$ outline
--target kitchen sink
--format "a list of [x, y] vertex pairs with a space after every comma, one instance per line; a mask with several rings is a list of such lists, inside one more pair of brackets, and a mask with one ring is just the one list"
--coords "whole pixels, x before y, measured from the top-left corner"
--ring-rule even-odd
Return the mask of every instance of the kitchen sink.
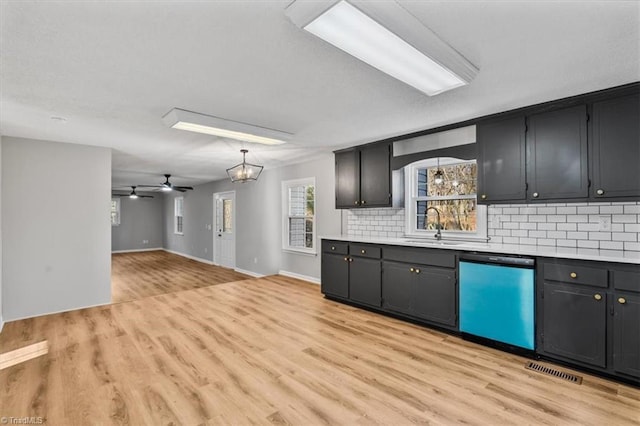
[[418, 243], [427, 245], [440, 246], [452, 246], [464, 244], [469, 244], [468, 242], [460, 241], [443, 241], [419, 239], [406, 239], [405, 242], [414, 243]]

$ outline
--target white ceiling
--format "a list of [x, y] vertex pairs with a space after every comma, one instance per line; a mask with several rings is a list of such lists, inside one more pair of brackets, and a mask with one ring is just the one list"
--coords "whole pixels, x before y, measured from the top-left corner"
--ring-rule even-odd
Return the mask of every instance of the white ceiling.
[[[383, 74], [292, 25], [283, 12], [289, 1], [89, 1], [28, 2], [2, 0], [0, 12], [1, 37], [0, 52], [0, 133], [6, 135], [110, 147], [113, 151], [113, 185], [160, 183], [164, 172], [173, 174], [175, 185], [192, 185], [225, 177], [224, 169], [239, 162], [242, 143], [166, 128], [160, 118], [173, 107], [181, 108], [294, 133], [292, 143], [275, 147], [244, 144], [250, 150], [248, 161], [262, 163], [268, 168], [303, 160], [337, 148], [452, 123], [500, 111], [640, 80], [640, 3], [635, 1], [400, 1], [401, 4], [479, 68], [479, 75], [470, 85], [431, 98]], [[52, 116], [65, 117], [66, 124], [51, 120]]]

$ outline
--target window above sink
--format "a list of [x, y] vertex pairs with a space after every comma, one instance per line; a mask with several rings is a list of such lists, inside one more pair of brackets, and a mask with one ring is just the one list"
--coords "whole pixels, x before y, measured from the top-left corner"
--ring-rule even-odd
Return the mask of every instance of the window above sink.
[[[442, 236], [447, 237], [477, 239], [487, 239], [487, 218], [486, 207], [477, 203], [477, 169], [476, 160], [464, 160], [453, 158], [432, 158], [410, 164], [405, 167], [405, 234], [410, 237], [432, 238], [440, 227]], [[439, 214], [434, 211], [432, 207], [437, 209]]]

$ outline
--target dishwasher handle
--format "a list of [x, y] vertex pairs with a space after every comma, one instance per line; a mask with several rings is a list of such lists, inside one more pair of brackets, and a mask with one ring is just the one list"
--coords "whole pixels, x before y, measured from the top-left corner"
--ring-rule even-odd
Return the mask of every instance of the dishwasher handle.
[[531, 258], [507, 256], [496, 255], [480, 254], [466, 253], [460, 255], [460, 261], [467, 261], [479, 263], [493, 264], [532, 268], [535, 266], [535, 259]]

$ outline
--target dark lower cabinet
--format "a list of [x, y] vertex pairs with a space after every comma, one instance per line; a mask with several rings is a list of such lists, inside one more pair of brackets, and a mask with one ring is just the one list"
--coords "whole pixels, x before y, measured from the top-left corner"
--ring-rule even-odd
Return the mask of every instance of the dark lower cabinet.
[[343, 298], [348, 298], [349, 294], [349, 267], [348, 256], [344, 254], [336, 255], [338, 254], [324, 253], [323, 252], [321, 262], [321, 289], [322, 293]]
[[373, 306], [381, 307], [381, 263], [379, 259], [370, 259], [353, 256], [349, 266], [349, 296], [351, 300]]
[[606, 367], [606, 334], [607, 312], [606, 293], [601, 290], [569, 284], [554, 284], [545, 282], [543, 293], [544, 325], [542, 338], [543, 348], [546, 353], [556, 355], [587, 364], [600, 367]]
[[455, 326], [457, 317], [456, 310], [456, 278], [454, 269], [441, 268], [418, 264], [412, 264], [390, 261], [383, 261], [382, 297], [384, 308], [418, 318], [449, 326]]
[[406, 314], [411, 314], [411, 302], [412, 276], [409, 265], [401, 263], [383, 261], [383, 284], [382, 291], [383, 307], [390, 310]]
[[451, 326], [456, 326], [456, 282], [455, 271], [450, 269], [427, 267], [429, 268], [419, 270], [414, 277], [414, 286], [413, 294], [415, 298], [413, 301], [413, 314], [417, 317]]
[[613, 304], [614, 308], [613, 325], [614, 338], [613, 365], [615, 371], [640, 378], [640, 295], [634, 295], [627, 293], [615, 293]]

